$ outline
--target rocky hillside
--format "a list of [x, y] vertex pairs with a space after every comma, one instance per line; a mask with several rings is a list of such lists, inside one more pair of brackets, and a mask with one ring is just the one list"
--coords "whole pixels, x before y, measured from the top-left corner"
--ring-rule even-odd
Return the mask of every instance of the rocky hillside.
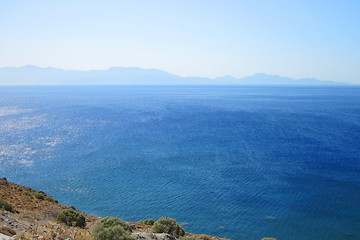
[[[64, 206], [50, 196], [45, 193], [7, 181], [5, 177], [0, 180], [0, 239], [12, 236], [12, 239], [45, 239], [43, 240], [57, 239], [61, 240], [68, 239], [77, 239], [82, 240], [94, 238], [94, 233], [93, 229], [96, 222], [101, 220], [101, 218], [83, 213], [77, 210], [72, 206]], [[132, 229], [128, 231], [131, 239], [176, 240], [175, 236], [165, 233], [154, 233], [152, 226], [142, 223], [130, 222], [126, 224]], [[80, 227], [76, 225], [75, 221], [67, 225], [58, 221], [58, 215], [65, 210], [75, 214], [84, 216], [85, 226]], [[204, 240], [225, 240], [227, 239], [200, 234], [185, 233], [185, 235], [177, 239], [195, 240], [199, 239]]]

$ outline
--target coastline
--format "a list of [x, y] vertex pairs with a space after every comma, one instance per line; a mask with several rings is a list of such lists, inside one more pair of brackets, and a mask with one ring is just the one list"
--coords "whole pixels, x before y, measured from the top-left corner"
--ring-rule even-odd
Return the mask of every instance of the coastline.
[[[0, 180], [0, 198], [11, 204], [14, 212], [6, 211], [4, 207], [0, 210], [0, 233], [3, 234], [11, 230], [16, 232], [17, 239], [69, 239], [78, 239], [80, 240], [91, 239], [91, 232], [95, 223], [102, 218], [90, 215], [78, 210], [75, 211], [85, 216], [86, 226], [82, 228], [74, 226], [67, 226], [58, 222], [57, 217], [60, 212], [67, 209], [75, 209], [75, 206], [65, 206], [45, 193], [37, 190], [10, 182], [5, 177]], [[168, 234], [156, 234], [151, 230], [151, 226], [137, 222], [127, 222], [131, 228], [135, 239], [153, 239], [166, 240], [177, 239]], [[204, 234], [185, 233], [188, 239], [213, 240], [229, 240], [231, 239], [217, 237]], [[15, 239], [14, 237], [8, 239]]]

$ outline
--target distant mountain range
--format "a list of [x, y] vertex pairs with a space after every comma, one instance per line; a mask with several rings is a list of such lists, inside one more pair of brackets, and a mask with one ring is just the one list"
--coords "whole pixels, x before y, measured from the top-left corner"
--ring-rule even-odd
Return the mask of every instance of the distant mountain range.
[[215, 78], [191, 77], [183, 77], [168, 73], [162, 70], [137, 68], [133, 67], [112, 67], [106, 70], [92, 70], [86, 71], [66, 70], [55, 68], [43, 68], [29, 65], [21, 67], [6, 67], [0, 68], [0, 85], [350, 85], [346, 83], [327, 81], [321, 81], [314, 78], [306, 78], [296, 79], [274, 75], [268, 75], [263, 73], [259, 73], [251, 76], [240, 78], [236, 78], [229, 76]]

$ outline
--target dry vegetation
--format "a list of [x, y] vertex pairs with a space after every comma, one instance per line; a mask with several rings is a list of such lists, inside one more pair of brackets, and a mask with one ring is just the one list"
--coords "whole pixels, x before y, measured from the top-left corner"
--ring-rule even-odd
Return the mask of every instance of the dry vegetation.
[[[60, 204], [54, 199], [43, 192], [40, 192], [33, 189], [15, 184], [8, 181], [3, 177], [0, 181], [0, 198], [11, 204], [14, 210], [13, 212], [6, 211], [4, 208], [0, 209], [0, 233], [10, 236], [16, 234], [16, 239], [42, 239], [46, 240], [55, 239], [62, 240], [70, 238], [70, 239], [87, 240], [91, 239], [91, 231], [96, 221], [101, 219], [98, 217], [92, 216], [82, 213], [85, 216], [86, 224], [85, 228], [67, 226], [58, 222], [57, 217], [61, 211], [72, 208]], [[142, 232], [147, 233], [152, 233], [151, 226], [135, 222], [130, 222], [129, 225], [134, 233]], [[191, 236], [196, 239], [207, 240], [225, 240], [227, 239], [200, 234], [194, 234], [186, 233], [187, 236]]]
[[[100, 218], [88, 215], [83, 213], [86, 218], [87, 226], [84, 228], [66, 226], [57, 222], [57, 215], [67, 207], [49, 199], [46, 194], [27, 187], [22, 186], [9, 182], [4, 179], [0, 179], [0, 198], [5, 200], [12, 205], [16, 212], [12, 213], [4, 210], [5, 209], [0, 210], [0, 218], [1, 226], [16, 232], [17, 237], [20, 239], [65, 239], [69, 238], [74, 239], [91, 239], [90, 230], [93, 224]], [[4, 235], [10, 235], [9, 232], [1, 231]]]

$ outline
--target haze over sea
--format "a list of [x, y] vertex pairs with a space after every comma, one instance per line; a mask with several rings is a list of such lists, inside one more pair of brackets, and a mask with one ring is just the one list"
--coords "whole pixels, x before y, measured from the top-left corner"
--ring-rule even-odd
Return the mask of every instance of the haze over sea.
[[167, 216], [175, 218], [184, 225], [186, 231], [240, 239], [254, 240], [269, 236], [285, 240], [319, 240], [360, 239], [360, 87], [205, 87], [191, 87], [111, 86], [106, 87], [0, 87], [0, 176], [6, 176], [10, 181], [44, 191], [66, 205], [73, 205], [82, 211], [100, 216], [115, 216], [131, 221]]

